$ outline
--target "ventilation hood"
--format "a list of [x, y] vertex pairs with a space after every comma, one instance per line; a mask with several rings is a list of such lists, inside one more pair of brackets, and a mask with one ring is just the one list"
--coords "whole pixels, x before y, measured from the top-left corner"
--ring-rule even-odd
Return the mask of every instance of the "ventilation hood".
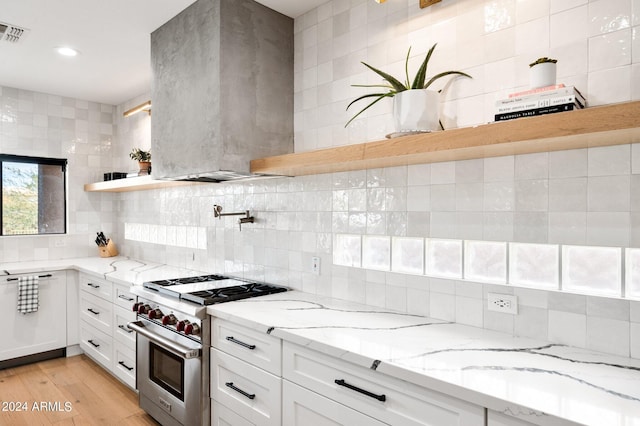
[[293, 20], [251, 0], [199, 0], [151, 34], [152, 91], [153, 113], [151, 117], [151, 145], [154, 157], [152, 174], [155, 179], [194, 180], [214, 182], [250, 177], [250, 160], [293, 152]]

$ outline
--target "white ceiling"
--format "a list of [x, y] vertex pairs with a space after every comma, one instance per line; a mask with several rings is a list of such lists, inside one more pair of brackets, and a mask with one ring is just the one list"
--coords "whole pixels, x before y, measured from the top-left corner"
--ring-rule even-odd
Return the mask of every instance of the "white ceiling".
[[[150, 33], [195, 1], [193, 0], [0, 0], [0, 21], [30, 30], [18, 43], [0, 42], [0, 86], [12, 87], [103, 103], [117, 105], [150, 90], [149, 47]], [[255, 0], [290, 17], [297, 17], [328, 0]], [[60, 46], [70, 46], [80, 51], [80, 55], [73, 58], [60, 56], [54, 49]]]

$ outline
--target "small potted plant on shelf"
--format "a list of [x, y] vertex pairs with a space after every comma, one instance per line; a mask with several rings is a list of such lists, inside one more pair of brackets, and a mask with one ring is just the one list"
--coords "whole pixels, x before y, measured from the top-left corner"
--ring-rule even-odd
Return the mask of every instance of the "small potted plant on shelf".
[[150, 174], [151, 168], [151, 154], [150, 150], [148, 151], [141, 150], [140, 148], [133, 148], [129, 155], [131, 159], [138, 161], [139, 171], [138, 175], [146, 175]]
[[348, 121], [345, 127], [366, 110], [384, 98], [394, 97], [394, 103], [393, 111], [395, 128], [397, 133], [426, 132], [441, 130], [438, 114], [439, 91], [427, 90], [436, 80], [449, 75], [457, 75], [471, 78], [471, 76], [461, 71], [447, 71], [439, 73], [427, 80], [426, 76], [428, 64], [437, 44], [434, 44], [430, 49], [412, 81], [409, 80], [408, 65], [411, 49], [409, 48], [405, 62], [406, 81], [402, 82], [390, 75], [364, 62], [361, 63], [379, 75], [385, 80], [385, 84], [371, 85], [354, 85], [354, 87], [377, 87], [387, 90], [361, 96], [357, 98], [348, 105], [347, 109], [357, 102], [367, 98], [376, 98], [371, 102]]
[[530, 88], [532, 89], [550, 86], [556, 84], [556, 66], [557, 60], [546, 57], [541, 57], [530, 64]]

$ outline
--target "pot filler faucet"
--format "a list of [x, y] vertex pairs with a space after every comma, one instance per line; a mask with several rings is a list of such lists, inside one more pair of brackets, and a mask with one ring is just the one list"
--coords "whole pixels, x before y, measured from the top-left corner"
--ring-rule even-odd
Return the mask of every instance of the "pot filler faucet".
[[238, 219], [238, 223], [240, 232], [242, 228], [242, 224], [250, 223], [254, 223], [255, 221], [254, 217], [250, 215], [249, 209], [244, 212], [222, 213], [222, 206], [218, 205], [214, 205], [214, 217], [221, 219], [224, 216], [245, 216]]

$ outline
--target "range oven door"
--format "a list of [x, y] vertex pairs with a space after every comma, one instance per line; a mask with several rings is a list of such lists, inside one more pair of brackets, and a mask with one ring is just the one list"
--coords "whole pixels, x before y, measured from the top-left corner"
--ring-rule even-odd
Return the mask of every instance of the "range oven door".
[[202, 371], [202, 345], [188, 338], [166, 329], [142, 318], [135, 322], [129, 323], [129, 327], [137, 332], [137, 379], [140, 407], [164, 425], [200, 425], [202, 413], [200, 405], [201, 399]]

